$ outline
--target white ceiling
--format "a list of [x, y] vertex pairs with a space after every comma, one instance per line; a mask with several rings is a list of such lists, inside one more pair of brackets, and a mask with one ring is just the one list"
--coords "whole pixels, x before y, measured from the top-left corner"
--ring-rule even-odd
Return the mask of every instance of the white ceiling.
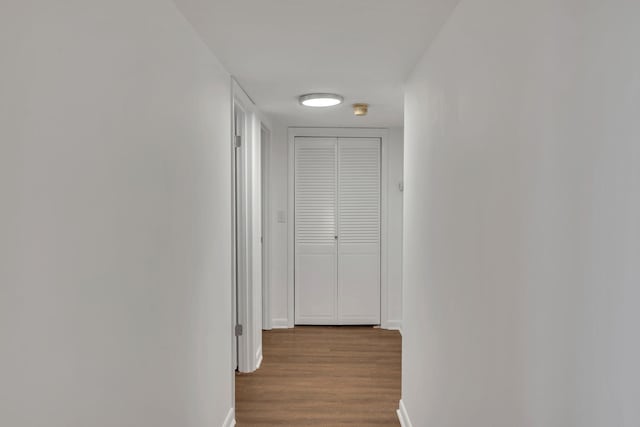
[[[403, 122], [403, 83], [459, 0], [175, 0], [176, 4], [227, 69], [239, 82], [262, 111], [287, 126], [401, 126]], [[341, 106], [321, 109], [304, 108], [297, 103], [297, 96], [311, 92], [331, 92], [343, 95], [346, 103]], [[354, 117], [350, 105], [356, 102], [371, 103], [369, 115], [365, 117]]]

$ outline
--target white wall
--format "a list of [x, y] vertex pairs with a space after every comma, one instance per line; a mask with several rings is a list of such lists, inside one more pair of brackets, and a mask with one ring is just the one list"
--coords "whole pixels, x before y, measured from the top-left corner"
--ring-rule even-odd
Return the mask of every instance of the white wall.
[[169, 0], [56, 1], [4, 0], [0, 6], [0, 205], [0, 425], [14, 427], [221, 426], [233, 405], [231, 363], [230, 100], [229, 77]]
[[[288, 301], [287, 290], [287, 274], [288, 270], [287, 255], [288, 244], [287, 229], [288, 189], [288, 143], [287, 128], [274, 121], [272, 135], [270, 172], [271, 246], [270, 284], [272, 328], [287, 328], [289, 324], [288, 311], [288, 304], [294, 301]], [[388, 180], [386, 184], [388, 189], [388, 225], [389, 229], [388, 248], [388, 322], [383, 326], [396, 329], [401, 327], [402, 317], [402, 198], [403, 193], [399, 191], [398, 184], [403, 178], [403, 128], [390, 128], [388, 143]], [[287, 222], [278, 222], [279, 216]]]
[[288, 181], [287, 127], [275, 124], [272, 128], [270, 154], [270, 179], [269, 186], [270, 208], [270, 235], [271, 239], [269, 248], [271, 252], [270, 261], [270, 290], [271, 328], [288, 328], [288, 317], [287, 276], [288, 272], [287, 255], [288, 242], [287, 231], [287, 201]]
[[403, 356], [403, 403], [414, 426], [476, 427], [630, 427], [640, 425], [640, 341], [638, 337], [640, 286], [640, 193], [637, 186], [640, 181], [640, 56], [636, 54], [639, 35], [640, 2], [628, 0], [489, 0], [481, 2], [463, 0], [412, 76], [406, 90], [405, 225]]

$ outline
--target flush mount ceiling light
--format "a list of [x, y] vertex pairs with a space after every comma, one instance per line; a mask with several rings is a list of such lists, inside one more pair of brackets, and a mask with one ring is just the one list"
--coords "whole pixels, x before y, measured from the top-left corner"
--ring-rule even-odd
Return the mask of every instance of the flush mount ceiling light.
[[310, 94], [306, 94], [299, 97], [300, 104], [305, 106], [312, 107], [328, 107], [337, 105], [341, 104], [344, 100], [342, 96], [336, 94], [322, 93], [312, 93]]

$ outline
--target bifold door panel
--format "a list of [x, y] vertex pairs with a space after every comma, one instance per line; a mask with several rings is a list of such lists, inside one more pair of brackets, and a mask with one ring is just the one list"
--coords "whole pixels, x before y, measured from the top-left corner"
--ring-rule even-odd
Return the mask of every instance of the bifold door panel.
[[295, 309], [296, 324], [334, 324], [337, 316], [337, 295], [334, 286], [329, 285], [336, 282], [337, 272], [337, 218], [336, 214], [337, 202], [337, 147], [335, 139], [315, 138], [296, 139], [295, 148]]
[[338, 210], [338, 319], [340, 324], [378, 324], [380, 320], [380, 139], [347, 138], [338, 140], [339, 159]]
[[295, 324], [379, 324], [380, 316], [380, 140], [376, 138], [295, 138]]

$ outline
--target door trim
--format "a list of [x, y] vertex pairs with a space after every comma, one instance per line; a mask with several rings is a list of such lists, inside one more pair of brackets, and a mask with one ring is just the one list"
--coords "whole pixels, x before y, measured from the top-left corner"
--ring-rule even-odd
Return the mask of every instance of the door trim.
[[387, 128], [315, 128], [289, 127], [288, 132], [288, 188], [287, 192], [288, 200], [287, 214], [288, 226], [287, 239], [288, 243], [287, 258], [287, 297], [288, 327], [293, 328], [295, 324], [295, 291], [294, 287], [295, 281], [295, 230], [294, 226], [295, 204], [294, 196], [295, 192], [294, 178], [295, 170], [295, 151], [294, 146], [296, 137], [367, 138], [379, 138], [381, 142], [381, 209], [380, 272], [381, 287], [380, 292], [381, 308], [380, 313], [381, 327], [388, 328], [388, 252], [387, 244], [388, 238], [388, 154], [389, 132]]
[[[251, 229], [250, 216], [252, 207], [250, 203], [251, 189], [250, 185], [251, 181], [250, 153], [251, 141], [251, 124], [252, 118], [247, 106], [235, 92], [234, 101], [234, 117], [242, 116], [240, 124], [234, 119], [234, 138], [238, 132], [241, 136], [241, 146], [236, 148], [234, 139], [234, 145], [235, 191], [235, 245], [236, 313], [236, 319], [234, 319], [234, 334], [237, 340], [237, 369], [241, 372], [251, 372], [251, 341], [252, 295], [252, 254]], [[242, 329], [242, 334], [238, 336], [235, 330], [235, 325], [240, 325]]]
[[271, 130], [263, 123], [261, 123], [260, 130], [261, 154], [261, 171], [262, 177], [261, 181], [262, 191], [261, 203], [262, 215], [262, 247], [263, 251], [262, 266], [262, 330], [272, 330], [271, 309], [271, 223], [271, 206], [270, 187], [271, 161], [270, 157], [271, 147]]
[[[243, 187], [240, 193], [242, 200], [242, 211], [233, 214], [238, 220], [239, 237], [233, 254], [238, 253], [234, 265], [239, 263], [240, 269], [235, 276], [237, 287], [237, 323], [242, 326], [242, 334], [238, 339], [238, 371], [243, 372], [253, 372], [259, 367], [262, 344], [262, 246], [260, 239], [262, 220], [261, 194], [263, 190], [260, 183], [261, 175], [260, 136], [261, 126], [270, 131], [270, 125], [265, 122], [249, 97], [232, 76], [232, 103], [235, 109], [241, 110], [244, 115], [243, 138], [241, 148], [233, 150], [233, 168], [237, 157], [243, 168], [243, 182], [238, 183]], [[232, 144], [236, 141], [232, 137]]]

